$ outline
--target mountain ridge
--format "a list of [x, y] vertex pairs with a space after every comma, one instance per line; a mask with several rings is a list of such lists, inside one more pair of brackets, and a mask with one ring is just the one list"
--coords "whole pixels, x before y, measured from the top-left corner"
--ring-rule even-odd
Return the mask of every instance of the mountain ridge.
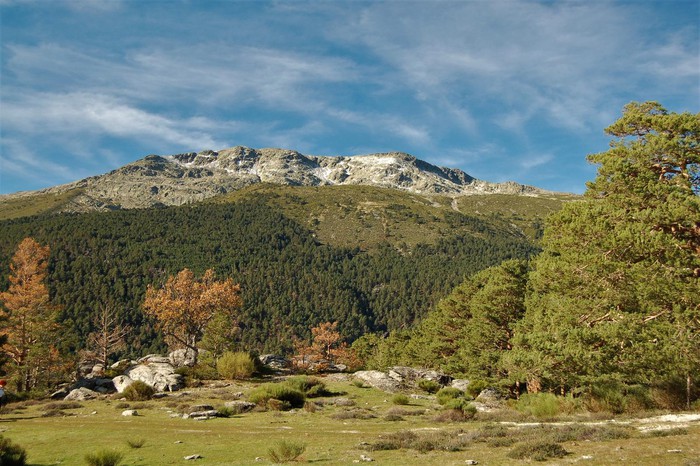
[[254, 149], [242, 145], [216, 151], [210, 150], [169, 155], [150, 155], [104, 174], [40, 190], [15, 193], [0, 196], [0, 203], [47, 194], [56, 196], [61, 194], [64, 199], [52, 208], [58, 212], [76, 212], [157, 207], [193, 203], [259, 183], [295, 186], [324, 186], [363, 185], [395, 189], [423, 195], [440, 195], [453, 197], [488, 194], [514, 194], [528, 196], [549, 196], [557, 193], [513, 182], [495, 183], [476, 179], [461, 170], [435, 166], [404, 152], [393, 152], [348, 156], [319, 156], [305, 155], [293, 150], [268, 148]]

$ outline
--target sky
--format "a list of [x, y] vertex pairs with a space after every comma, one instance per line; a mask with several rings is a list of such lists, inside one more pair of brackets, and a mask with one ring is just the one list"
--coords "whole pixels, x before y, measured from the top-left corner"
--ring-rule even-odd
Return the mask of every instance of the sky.
[[610, 140], [603, 129], [620, 117], [624, 105], [632, 101], [658, 101], [671, 112], [700, 112], [700, 0], [578, 1], [354, 1], [60, 0], [0, 0], [0, 194], [39, 189], [105, 173], [150, 154], [164, 155], [238, 146], [289, 148], [308, 155], [356, 155], [394, 151], [405, 152], [436, 165], [460, 169], [477, 178], [491, 182], [514, 181], [556, 191], [582, 193], [597, 173], [585, 156], [608, 149]]

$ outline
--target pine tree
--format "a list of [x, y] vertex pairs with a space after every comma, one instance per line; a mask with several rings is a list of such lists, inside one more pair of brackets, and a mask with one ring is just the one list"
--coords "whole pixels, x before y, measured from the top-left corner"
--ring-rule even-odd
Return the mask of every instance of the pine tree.
[[452, 374], [459, 374], [471, 377], [490, 379], [501, 379], [507, 375], [500, 361], [512, 346], [513, 328], [524, 313], [524, 302], [527, 267], [525, 262], [520, 260], [510, 260], [469, 277], [446, 298], [442, 300], [414, 332], [405, 352], [426, 366], [438, 368]]
[[590, 161], [599, 165], [598, 176], [589, 186], [583, 201], [569, 204], [548, 222], [543, 240], [543, 252], [535, 261], [526, 303], [526, 316], [518, 333], [518, 348], [511, 361], [532, 386], [564, 391], [594, 383], [602, 378], [623, 380], [629, 383], [657, 384], [683, 378], [690, 388], [692, 374], [700, 371], [700, 135], [700, 115], [669, 113], [656, 102], [627, 104], [621, 118], [605, 130], [614, 137], [610, 150], [589, 156]]

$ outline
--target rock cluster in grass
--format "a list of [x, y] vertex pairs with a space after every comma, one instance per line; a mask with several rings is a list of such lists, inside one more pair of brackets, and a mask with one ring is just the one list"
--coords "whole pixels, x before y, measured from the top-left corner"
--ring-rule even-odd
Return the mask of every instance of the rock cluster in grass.
[[365, 371], [359, 371], [354, 373], [355, 379], [360, 381], [365, 384], [383, 391], [393, 393], [398, 391], [416, 388], [419, 380], [428, 380], [436, 382], [441, 386], [448, 386], [452, 383], [453, 378], [447, 375], [430, 370], [420, 369], [403, 366], [395, 366], [389, 368], [386, 372], [373, 370]]

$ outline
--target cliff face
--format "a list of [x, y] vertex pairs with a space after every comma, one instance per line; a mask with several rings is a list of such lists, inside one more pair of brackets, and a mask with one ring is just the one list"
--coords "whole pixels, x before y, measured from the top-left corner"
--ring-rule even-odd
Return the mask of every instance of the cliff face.
[[[424, 195], [439, 194], [453, 196], [496, 193], [534, 196], [550, 194], [540, 189], [511, 182], [503, 183], [491, 183], [475, 179], [461, 170], [438, 167], [417, 159], [409, 154], [395, 152], [347, 157], [321, 156], [307, 156], [295, 151], [282, 149], [254, 149], [238, 146], [229, 149], [163, 156], [151, 155], [106, 174], [43, 190], [40, 193], [58, 193], [74, 190], [79, 191], [61, 211], [75, 211], [144, 208], [166, 205], [179, 205], [196, 202], [258, 183], [305, 186], [352, 185], [366, 185], [403, 190]], [[16, 196], [28, 196], [33, 193], [20, 193], [1, 197], [0, 202]]]

